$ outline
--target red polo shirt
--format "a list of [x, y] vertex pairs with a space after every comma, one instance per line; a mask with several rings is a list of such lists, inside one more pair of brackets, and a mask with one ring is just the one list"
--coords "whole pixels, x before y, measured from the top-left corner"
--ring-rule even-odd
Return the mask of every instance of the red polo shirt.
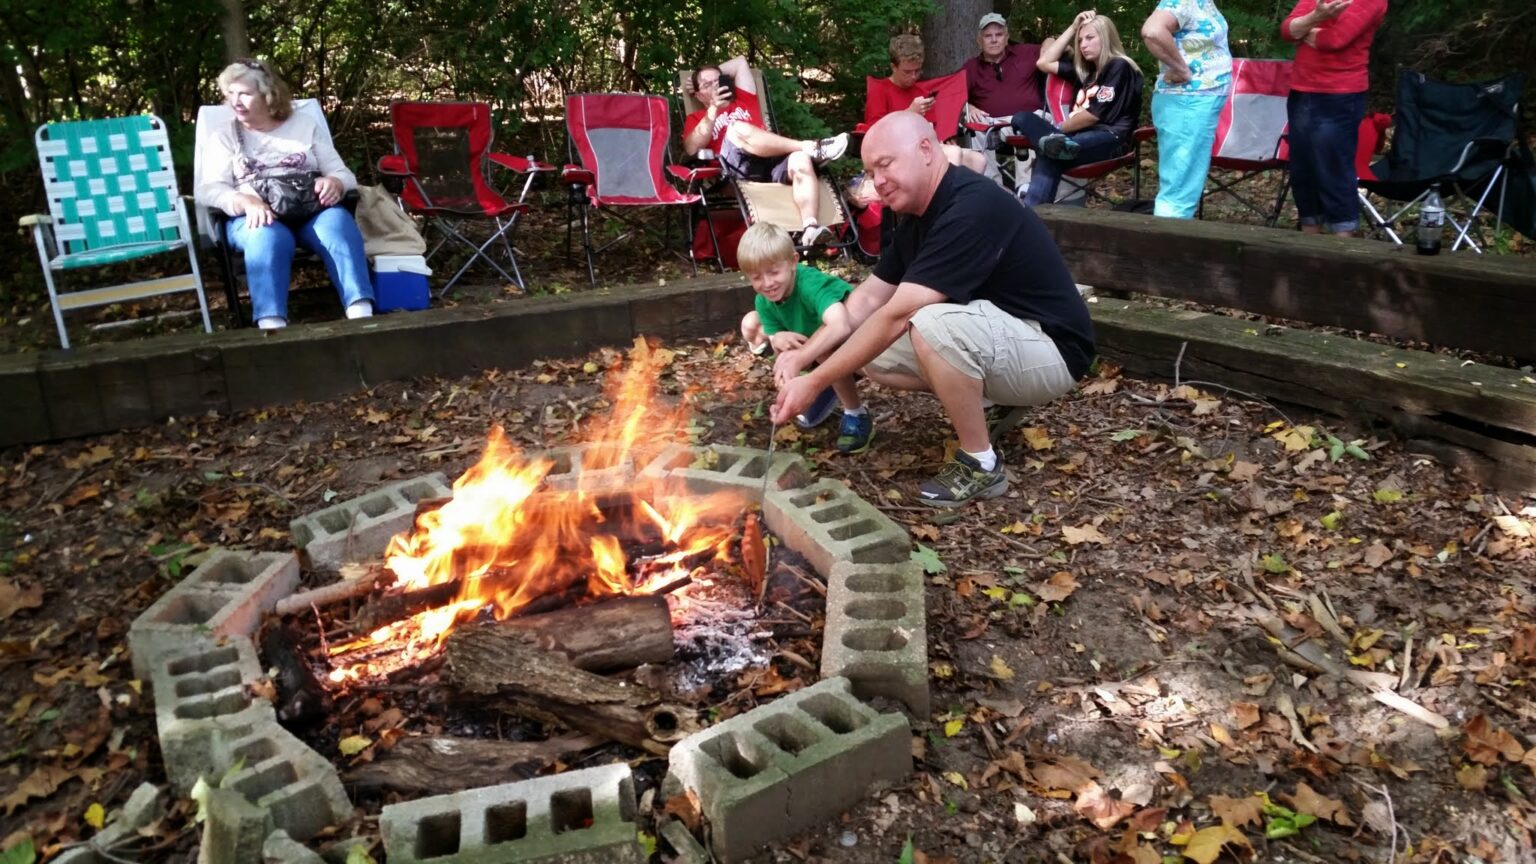
[[1299, 92], [1341, 94], [1365, 92], [1368, 88], [1368, 71], [1369, 53], [1373, 38], [1387, 11], [1387, 0], [1355, 0], [1337, 17], [1318, 26], [1315, 47], [1295, 39], [1290, 34], [1290, 21], [1312, 11], [1317, 0], [1301, 0], [1281, 24], [1281, 34], [1284, 39], [1298, 43], [1291, 76], [1291, 89]]
[[1033, 112], [1043, 107], [1043, 76], [1036, 67], [1040, 54], [1040, 45], [1010, 43], [997, 64], [987, 63], [979, 55], [969, 58], [962, 68], [966, 76], [969, 102], [992, 117], [1007, 118], [1020, 111]]

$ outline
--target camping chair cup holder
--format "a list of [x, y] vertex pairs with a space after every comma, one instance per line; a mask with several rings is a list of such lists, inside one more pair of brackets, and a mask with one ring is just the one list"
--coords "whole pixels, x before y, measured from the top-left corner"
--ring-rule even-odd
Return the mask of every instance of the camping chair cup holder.
[[[34, 137], [50, 213], [23, 217], [21, 227], [32, 230], [62, 348], [71, 347], [63, 313], [83, 308], [114, 305], [187, 290], [196, 293], [205, 333], [213, 330], [185, 203], [179, 195], [165, 123], [153, 114], [119, 118], [53, 123], [39, 127]], [[130, 263], [148, 256], [181, 251], [187, 256], [188, 273], [102, 287], [65, 290], [54, 278], [58, 272]]]

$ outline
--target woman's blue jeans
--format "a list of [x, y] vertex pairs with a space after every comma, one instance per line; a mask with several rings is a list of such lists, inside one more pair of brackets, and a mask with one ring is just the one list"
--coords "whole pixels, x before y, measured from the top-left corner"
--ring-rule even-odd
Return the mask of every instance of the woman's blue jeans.
[[344, 308], [359, 300], [372, 300], [374, 296], [369, 277], [363, 239], [352, 214], [339, 205], [324, 209], [296, 228], [278, 221], [260, 228], [247, 228], [245, 216], [234, 217], [227, 225], [227, 240], [244, 255], [249, 290], [255, 319], [270, 317], [287, 318], [287, 305], [292, 259], [298, 245], [313, 252], [323, 261], [332, 283], [338, 288]]
[[1292, 188], [1300, 222], [1305, 225], [1319, 225], [1331, 233], [1353, 232], [1357, 228], [1360, 210], [1355, 160], [1360, 124], [1366, 111], [1366, 93], [1334, 94], [1291, 91], [1288, 99], [1289, 153]]
[[[1074, 167], [1112, 159], [1124, 153], [1127, 147], [1112, 130], [1093, 126], [1068, 135], [1080, 147], [1077, 156], [1069, 160], [1053, 159], [1040, 153], [1041, 158], [1036, 159], [1024, 200], [1032, 206], [1054, 201], [1062, 175]], [[1038, 153], [1040, 140], [1049, 134], [1064, 134], [1055, 125], [1035, 114], [1022, 112], [1012, 118], [1011, 124], [1015, 131], [1029, 138]]]

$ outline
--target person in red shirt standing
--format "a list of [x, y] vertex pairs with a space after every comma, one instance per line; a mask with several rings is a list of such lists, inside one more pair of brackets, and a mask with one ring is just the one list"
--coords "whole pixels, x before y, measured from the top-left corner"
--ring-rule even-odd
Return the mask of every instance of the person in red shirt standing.
[[1303, 232], [1317, 234], [1327, 231], [1340, 236], [1351, 236], [1358, 226], [1357, 172], [1355, 161], [1358, 128], [1365, 115], [1370, 45], [1387, 11], [1387, 0], [1300, 0], [1280, 26], [1282, 38], [1297, 43], [1288, 102], [1290, 165], [1293, 194]]
[[745, 57], [737, 56], [723, 63], [698, 69], [691, 75], [693, 93], [706, 107], [687, 116], [681, 132], [685, 154], [692, 156], [711, 148], [727, 176], [757, 182], [787, 183], [793, 187], [793, 196], [803, 224], [799, 239], [800, 246], [811, 246], [831, 238], [831, 229], [817, 222], [817, 179], [813, 165], [837, 159], [847, 150], [847, 134], [819, 140], [797, 140], [778, 135], [765, 129], [754, 75]]

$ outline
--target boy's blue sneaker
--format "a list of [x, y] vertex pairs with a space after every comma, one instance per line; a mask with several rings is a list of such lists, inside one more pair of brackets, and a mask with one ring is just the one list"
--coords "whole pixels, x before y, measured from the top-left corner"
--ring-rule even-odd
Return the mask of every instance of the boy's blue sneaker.
[[1049, 158], [1059, 160], [1069, 160], [1074, 158], [1078, 155], [1080, 148], [1076, 141], [1065, 135], [1058, 133], [1044, 136], [1039, 143], [1041, 154]]
[[817, 427], [826, 421], [837, 407], [837, 398], [833, 389], [829, 387], [820, 393], [806, 411], [795, 416], [795, 422], [798, 427], [805, 429]]
[[859, 414], [844, 413], [835, 447], [843, 454], [854, 454], [862, 452], [870, 446], [873, 436], [872, 414], [867, 410]]

